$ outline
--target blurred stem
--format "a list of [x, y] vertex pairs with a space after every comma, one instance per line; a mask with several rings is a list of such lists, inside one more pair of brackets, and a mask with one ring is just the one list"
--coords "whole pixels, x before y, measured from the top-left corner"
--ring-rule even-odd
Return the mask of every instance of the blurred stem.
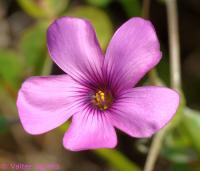
[[122, 154], [118, 151], [117, 150], [105, 149], [98, 149], [100, 150], [95, 150], [94, 153], [108, 161], [111, 165], [119, 171], [141, 171], [141, 169], [127, 158]]
[[[174, 89], [180, 92], [181, 84], [180, 62], [180, 50], [178, 32], [178, 24], [177, 11], [176, 0], [165, 0], [166, 5], [167, 9], [168, 25], [169, 42], [170, 60], [170, 69], [171, 87]], [[157, 159], [161, 148], [164, 136], [169, 126], [168, 124], [168, 126], [161, 130], [160, 131], [160, 132], [156, 134], [151, 145], [147, 159], [145, 164], [144, 171], [153, 171]]]
[[156, 164], [156, 159], [157, 159], [160, 152], [161, 147], [163, 138], [165, 133], [166, 127], [164, 128], [157, 133], [153, 139], [148, 155], [146, 161], [144, 168], [144, 171], [152, 171], [154, 170], [155, 162]]
[[181, 86], [181, 80], [180, 61], [180, 47], [179, 43], [178, 24], [178, 20], [177, 9], [176, 0], [166, 0], [167, 13], [168, 21], [168, 28], [169, 42], [170, 60], [170, 69], [171, 87], [174, 89], [180, 92]]

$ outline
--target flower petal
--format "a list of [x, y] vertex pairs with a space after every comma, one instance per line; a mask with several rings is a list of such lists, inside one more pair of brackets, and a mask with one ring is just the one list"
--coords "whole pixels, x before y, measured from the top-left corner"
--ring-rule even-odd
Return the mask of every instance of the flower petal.
[[151, 69], [160, 61], [161, 55], [159, 43], [153, 25], [148, 21], [138, 17], [136, 17], [129, 20], [118, 29], [111, 40], [111, 41], [106, 52], [105, 61], [104, 59], [103, 69], [107, 78], [111, 85], [113, 85], [118, 88], [131, 88]]
[[23, 84], [18, 94], [17, 105], [18, 110], [20, 119], [24, 128], [28, 133], [33, 134], [40, 134], [48, 131], [55, 128], [63, 123], [72, 115], [78, 110], [79, 105], [81, 105], [81, 98], [82, 96], [81, 91], [85, 91], [83, 88], [70, 78], [70, 76], [64, 75], [59, 76], [39, 77], [32, 77], [26, 80]]
[[86, 150], [90, 149], [103, 148], [112, 148], [116, 146], [117, 142], [116, 134], [114, 129], [107, 117], [105, 113], [102, 113], [96, 110], [85, 109], [82, 113], [79, 113], [73, 116], [72, 124], [71, 124], [69, 129], [66, 133], [63, 139], [63, 141], [64, 147], [70, 150], [75, 151]]
[[76, 80], [84, 82], [87, 80], [95, 82], [100, 80], [101, 76], [101, 69], [103, 61], [103, 55], [98, 42], [96, 36], [95, 32], [91, 25], [88, 21], [82, 19], [67, 17], [63, 17], [58, 19], [52, 23], [48, 29], [47, 34], [47, 44], [50, 55], [54, 61], [60, 68], [71, 76]]
[[121, 130], [134, 137], [148, 137], [163, 127], [168, 123], [175, 113], [178, 107], [179, 103], [179, 96], [176, 92], [172, 90], [167, 88], [161, 87], [145, 86], [147, 87], [140, 87], [124, 91], [120, 98], [113, 105], [109, 116], [113, 125]]

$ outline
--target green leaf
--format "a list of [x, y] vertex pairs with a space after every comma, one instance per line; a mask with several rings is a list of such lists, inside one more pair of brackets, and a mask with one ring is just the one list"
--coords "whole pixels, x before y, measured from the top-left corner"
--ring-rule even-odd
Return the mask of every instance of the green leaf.
[[46, 57], [46, 58], [43, 64], [41, 71], [39, 75], [45, 75], [43, 76], [47, 75], [50, 75], [52, 70], [53, 62], [50, 56], [49, 55], [48, 53]]
[[[195, 160], [198, 158], [197, 154], [191, 147], [190, 141], [188, 137], [186, 135], [182, 134], [183, 135], [176, 135], [176, 137], [170, 137], [171, 139], [169, 140], [169, 136], [165, 139], [165, 143], [162, 149], [161, 154], [166, 158], [171, 161], [175, 162], [176, 163], [187, 163]], [[169, 142], [166, 142], [167, 141]]]
[[46, 17], [47, 14], [46, 13], [39, 4], [40, 3], [35, 2], [37, 1], [31, 0], [18, 0], [18, 2], [19, 4], [26, 13], [33, 17], [39, 18], [42, 17]]
[[175, 128], [169, 131], [166, 135], [164, 143], [164, 147], [162, 149], [162, 153], [165, 157], [174, 162], [181, 163], [186, 163], [194, 161], [198, 159], [199, 155], [199, 149], [200, 145], [199, 144], [200, 140], [199, 136], [200, 122], [200, 113], [197, 114], [197, 111], [194, 111], [188, 108], [184, 107], [183, 110], [179, 123]]
[[26, 30], [21, 38], [19, 45], [19, 47], [22, 53], [25, 57], [25, 60], [28, 66], [29, 71], [31, 75], [36, 75], [41, 73], [42, 67], [44, 63], [46, 56], [47, 51], [46, 46], [46, 32], [48, 25], [47, 23], [39, 23], [34, 26], [31, 27]]
[[163, 150], [162, 155], [163, 155], [169, 160], [176, 163], [187, 163], [197, 160], [198, 156], [197, 155], [193, 150], [189, 148], [179, 149], [173, 148], [169, 148], [171, 149], [167, 149]]
[[[167, 86], [170, 86], [170, 76], [169, 63], [169, 59], [167, 55], [165, 55], [159, 63], [156, 68], [157, 68], [158, 74]], [[163, 54], [167, 54], [168, 53], [164, 51]]]
[[187, 163], [196, 160], [198, 157], [196, 152], [192, 149], [190, 140], [188, 136], [185, 133], [184, 128], [183, 130], [180, 123], [179, 127], [178, 127], [166, 135], [163, 148], [162, 149], [161, 154], [167, 159], [176, 163]]
[[113, 167], [114, 168], [115, 168], [119, 171], [141, 171], [141, 170], [135, 163], [131, 161], [123, 155], [123, 154], [116, 150], [108, 149], [98, 149], [100, 150], [95, 150], [94, 152], [101, 157], [108, 161]]
[[91, 5], [102, 7], [104, 7], [108, 5], [111, 1], [112, 0], [87, 0], [85, 1]]
[[119, 0], [119, 1], [123, 7], [126, 12], [127, 16], [130, 17], [137, 16], [141, 16], [141, 5], [139, 0]]
[[0, 133], [1, 133], [5, 132], [8, 128], [8, 126], [7, 119], [1, 115], [0, 116]]
[[178, 163], [179, 164], [176, 163], [174, 164], [172, 164], [169, 171], [191, 171], [191, 169], [188, 164], [184, 163], [185, 164], [180, 163], [182, 164]]
[[35, 18], [52, 18], [58, 16], [63, 10], [67, 8], [69, 0], [37, 0], [39, 1], [33, 0], [18, 0], [18, 2], [19, 4], [26, 13]]
[[189, 108], [185, 108], [184, 111], [183, 125], [184, 125], [190, 139], [191, 140], [194, 147], [199, 153], [200, 155], [200, 133], [199, 135], [200, 127], [200, 111], [194, 110]]
[[67, 14], [67, 15], [72, 16], [79, 17], [87, 19], [91, 22], [94, 27], [97, 34], [97, 37], [103, 50], [105, 50], [109, 41], [111, 37], [113, 32], [112, 25], [112, 24], [107, 14], [103, 11], [97, 8], [88, 6], [81, 6], [70, 10]]
[[66, 122], [59, 127], [59, 130], [62, 132], [66, 132], [66, 131], [69, 127], [70, 126], [70, 122], [68, 121]]
[[65, 11], [65, 9], [67, 9], [69, 2], [69, 0], [58, 0], [60, 1], [56, 0], [47, 0], [46, 2], [49, 7], [49, 9], [53, 14], [53, 16], [57, 16]]
[[20, 83], [21, 83], [21, 79], [23, 78], [24, 72], [24, 64], [20, 55], [16, 52], [6, 49], [0, 49], [0, 85], [9, 90], [10, 91], [12, 91], [13, 87], [14, 89], [18, 88]]
[[172, 163], [170, 167], [170, 170], [168, 171], [199, 171], [200, 169], [200, 162], [195, 162], [191, 163]]

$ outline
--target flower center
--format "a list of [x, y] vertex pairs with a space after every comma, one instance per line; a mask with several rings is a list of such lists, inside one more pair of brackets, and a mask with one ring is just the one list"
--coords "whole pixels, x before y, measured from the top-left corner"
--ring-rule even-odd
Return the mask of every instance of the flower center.
[[100, 91], [97, 91], [94, 95], [92, 99], [92, 103], [96, 106], [101, 110], [105, 110], [108, 109], [108, 108], [111, 104], [113, 99], [111, 93], [109, 92], [98, 90]]

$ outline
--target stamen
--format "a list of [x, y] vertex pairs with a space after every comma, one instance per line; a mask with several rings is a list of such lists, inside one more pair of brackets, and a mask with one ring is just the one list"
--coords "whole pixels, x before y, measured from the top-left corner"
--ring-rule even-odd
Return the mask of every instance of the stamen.
[[112, 102], [112, 96], [110, 92], [104, 91], [102, 91], [100, 90], [96, 92], [92, 98], [92, 103], [96, 106], [101, 110], [104, 110], [108, 109]]

